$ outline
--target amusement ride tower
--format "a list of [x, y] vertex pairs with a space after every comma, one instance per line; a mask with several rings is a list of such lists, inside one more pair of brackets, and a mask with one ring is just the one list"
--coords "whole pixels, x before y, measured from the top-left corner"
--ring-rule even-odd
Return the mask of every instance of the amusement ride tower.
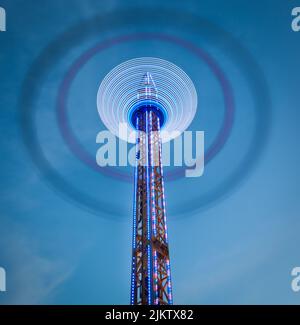
[[132, 263], [131, 298], [131, 304], [172, 304], [172, 293], [169, 250], [168, 243], [166, 214], [161, 149], [160, 129], [164, 123], [166, 113], [157, 100], [157, 91], [151, 74], [148, 72], [143, 76], [141, 87], [138, 92], [138, 103], [131, 109], [131, 122], [135, 127], [137, 131], [136, 156], [137, 163], [135, 168], [134, 185], [133, 240]]
[[125, 123], [129, 131], [133, 131], [136, 139], [130, 141], [135, 143], [136, 157], [136, 163], [134, 171], [133, 233], [132, 246], [131, 289], [131, 304], [160, 305], [173, 303], [168, 239], [164, 187], [164, 180], [162, 162], [162, 142], [169, 141], [182, 133], [191, 122], [195, 114], [197, 105], [197, 95], [193, 84], [189, 77], [179, 67], [165, 60], [154, 58], [140, 58], [127, 61], [114, 68], [103, 80], [98, 91], [98, 108], [101, 119], [112, 133], [129, 142], [129, 138], [119, 132], [119, 125]]

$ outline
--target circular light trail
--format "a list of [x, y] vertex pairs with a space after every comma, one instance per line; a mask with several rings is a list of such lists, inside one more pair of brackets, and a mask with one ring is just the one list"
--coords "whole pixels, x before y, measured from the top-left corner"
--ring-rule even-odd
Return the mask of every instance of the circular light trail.
[[100, 117], [107, 129], [123, 140], [135, 143], [135, 137], [127, 138], [125, 133], [119, 134], [119, 127], [121, 122], [126, 126], [128, 135], [136, 131], [130, 120], [131, 110], [140, 103], [139, 93], [141, 86], [141, 81], [145, 73], [150, 73], [153, 78], [157, 92], [156, 101], [164, 110], [166, 117], [162, 128], [161, 139], [163, 143], [171, 140], [179, 135], [188, 128], [195, 115], [197, 107], [197, 94], [193, 83], [189, 77], [184, 71], [174, 64], [168, 61], [159, 58], [149, 57], [142, 57], [129, 60], [122, 63], [111, 70], [105, 77], [100, 85], [97, 96], [97, 106]]
[[[44, 177], [48, 184], [74, 203], [99, 216], [99, 211], [110, 217], [118, 217], [125, 214], [120, 209], [97, 196], [97, 199], [84, 192], [80, 182], [80, 191], [75, 185], [70, 183], [62, 172], [47, 159], [40, 140], [37, 134], [38, 127], [35, 120], [42, 83], [46, 82], [48, 75], [63, 56], [85, 39], [93, 36], [98, 39], [100, 32], [134, 24], [142, 25], [156, 14], [156, 22], [170, 26], [175, 22], [171, 19], [176, 15], [176, 25], [185, 30], [193, 31], [202, 37], [214, 40], [214, 44], [231, 44], [230, 57], [245, 77], [254, 105], [255, 127], [251, 132], [251, 140], [249, 146], [245, 146], [241, 162], [238, 166], [213, 188], [200, 195], [183, 206], [176, 206], [176, 214], [182, 216], [187, 210], [194, 211], [205, 208], [218, 201], [245, 179], [253, 169], [261, 156], [269, 138], [271, 118], [271, 110], [270, 95], [263, 72], [253, 57], [243, 45], [226, 32], [213, 24], [196, 16], [179, 12], [153, 8], [153, 10], [141, 11], [137, 9], [102, 15], [92, 18], [84, 23], [80, 22], [48, 45], [32, 64], [23, 82], [18, 105], [20, 113], [20, 126], [22, 130], [22, 138], [35, 164]], [[67, 111], [67, 102], [70, 95], [70, 87], [85, 64], [93, 57], [108, 48], [124, 42], [130, 42], [142, 39], [170, 42], [184, 48], [207, 64], [209, 68], [219, 83], [223, 93], [224, 105], [224, 118], [216, 138], [205, 154], [205, 160], [206, 164], [216, 158], [219, 153], [229, 141], [229, 136], [234, 126], [233, 120], [235, 109], [233, 87], [217, 61], [202, 48], [197, 45], [176, 36], [165, 35], [160, 33], [140, 33], [136, 34], [125, 35], [99, 42], [93, 47], [83, 52], [71, 65], [58, 89], [56, 110], [58, 124], [63, 136], [64, 140], [74, 155], [90, 167], [95, 168], [105, 175], [124, 181], [132, 180], [130, 175], [112, 167], [101, 168], [95, 164], [94, 156], [89, 156], [72, 131], [69, 122]], [[184, 168], [164, 174], [168, 181], [184, 177]], [[115, 19], [116, 15], [122, 15], [123, 20]]]

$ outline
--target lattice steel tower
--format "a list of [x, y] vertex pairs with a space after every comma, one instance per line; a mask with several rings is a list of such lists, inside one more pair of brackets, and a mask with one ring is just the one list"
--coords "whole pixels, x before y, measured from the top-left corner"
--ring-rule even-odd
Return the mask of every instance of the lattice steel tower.
[[167, 228], [162, 157], [160, 130], [164, 123], [166, 118], [166, 112], [157, 99], [157, 89], [150, 73], [146, 73], [143, 78], [137, 96], [138, 100], [137, 103], [131, 111], [130, 117], [130, 121], [137, 131], [136, 146], [136, 163], [134, 181], [133, 235], [132, 266], [131, 291], [131, 304], [140, 304], [153, 305], [172, 304], [172, 292], [169, 250]]

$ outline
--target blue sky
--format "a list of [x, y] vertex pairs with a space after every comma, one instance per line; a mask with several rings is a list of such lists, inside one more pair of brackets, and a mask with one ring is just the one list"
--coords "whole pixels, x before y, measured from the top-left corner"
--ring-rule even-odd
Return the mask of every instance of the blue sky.
[[[291, 32], [291, 9], [300, 4], [299, 0], [227, 1], [148, 1], [142, 4], [137, 1], [80, 1], [44, 0], [42, 5], [35, 1], [1, 1], [7, 13], [7, 32], [0, 34], [0, 97], [1, 157], [0, 264], [7, 272], [7, 293], [0, 292], [0, 303], [17, 304], [129, 304], [132, 203], [133, 187], [131, 183], [108, 177], [92, 169], [79, 159], [63, 138], [55, 114], [58, 89], [72, 62], [84, 52], [104, 40], [141, 31], [170, 34], [189, 41], [209, 54], [222, 70], [232, 89], [235, 105], [234, 122], [229, 136], [223, 147], [205, 167], [204, 175], [196, 179], [183, 179], [166, 182], [166, 190], [174, 300], [178, 304], [241, 304], [300, 303], [300, 294], [291, 290], [291, 269], [300, 265], [299, 138], [299, 113], [298, 106], [300, 33]], [[193, 53], [177, 45], [154, 40], [120, 44], [95, 55], [79, 72], [72, 83], [67, 102], [67, 118], [76, 138], [92, 157], [96, 156], [96, 134], [104, 128], [98, 116], [96, 104], [97, 90], [102, 79], [114, 66], [128, 59], [144, 56], [155, 56], [176, 63], [191, 77], [197, 90], [199, 102], [197, 114], [190, 130], [205, 130], [205, 148], [211, 146], [222, 124], [225, 109], [220, 85], [207, 64]], [[123, 9], [136, 13], [140, 10], [157, 12], [156, 23], [128, 21]], [[33, 154], [35, 147], [30, 133], [22, 123], [33, 121], [32, 128], [45, 157], [53, 169], [46, 169]], [[24, 99], [24, 80], [35, 85], [31, 106]], [[199, 18], [200, 27], [189, 23], [182, 27], [182, 23], [190, 13]], [[179, 11], [181, 17], [170, 14], [163, 23], [158, 15], [171, 9]], [[45, 59], [39, 67], [37, 59], [44, 50]], [[109, 16], [114, 18], [108, 22], [102, 17]], [[59, 48], [52, 47], [54, 42], [60, 42]], [[130, 174], [130, 167], [120, 171]]]

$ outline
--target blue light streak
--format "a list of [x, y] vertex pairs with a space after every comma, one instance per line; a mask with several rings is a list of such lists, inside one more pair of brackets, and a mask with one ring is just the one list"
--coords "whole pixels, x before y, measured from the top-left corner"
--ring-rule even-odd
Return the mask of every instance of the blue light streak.
[[[135, 276], [136, 266], [136, 259], [135, 255], [136, 243], [136, 230], [137, 232], [136, 225], [136, 211], [137, 191], [138, 171], [138, 158], [136, 158], [135, 174], [134, 179], [134, 195], [133, 216], [133, 228], [132, 249], [133, 253], [132, 262], [132, 267], [131, 288], [131, 304], [134, 304], [135, 292], [135, 286], [136, 278], [135, 280], [136, 274]], [[139, 133], [136, 139], [136, 155], [139, 151], [139, 144], [138, 146]], [[139, 123], [139, 119], [137, 116], [136, 122], [137, 126]]]
[[148, 243], [147, 247], [148, 259], [147, 258], [148, 264], [148, 303], [151, 304], [152, 300], [151, 301], [152, 296], [151, 279], [152, 281], [151, 270], [151, 257], [152, 259], [151, 252], [150, 242], [151, 240], [151, 224], [150, 203], [150, 180], [149, 182], [150, 177], [149, 170], [150, 170], [149, 165], [149, 124], [148, 114], [150, 114], [146, 111], [144, 115], [146, 120], [146, 142], [147, 148], [146, 152], [147, 156], [146, 176], [147, 196], [147, 237]]
[[[97, 96], [97, 106], [100, 117], [104, 124], [114, 135], [119, 136], [119, 127], [120, 123], [127, 123], [128, 133], [136, 130], [131, 122], [130, 112], [133, 107], [141, 102], [140, 96], [137, 96], [140, 88], [140, 81], [145, 73], [145, 71], [152, 75], [158, 90], [157, 95], [153, 98], [157, 104], [162, 107], [166, 118], [164, 126], [164, 130], [170, 133], [168, 137], [166, 132], [161, 142], [170, 141], [175, 135], [171, 132], [175, 130], [180, 133], [187, 129], [195, 115], [197, 107], [197, 94], [193, 82], [183, 70], [171, 62], [159, 58], [149, 57], [142, 57], [126, 61], [113, 68], [104, 78], [100, 85]], [[128, 141], [127, 137], [121, 139]], [[144, 94], [148, 98], [148, 93]], [[130, 140], [134, 143], [134, 139]]]

